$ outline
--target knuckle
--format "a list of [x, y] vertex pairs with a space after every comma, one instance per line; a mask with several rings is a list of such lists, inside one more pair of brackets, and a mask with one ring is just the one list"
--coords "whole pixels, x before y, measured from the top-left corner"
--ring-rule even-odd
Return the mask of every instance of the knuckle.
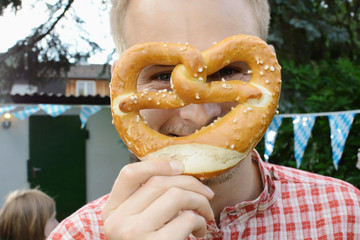
[[156, 187], [160, 186], [164, 184], [164, 180], [163, 177], [159, 176], [153, 176], [147, 181], [146, 185], [147, 184], [151, 186], [156, 186]]
[[203, 217], [200, 216], [193, 211], [187, 210], [189, 211], [185, 211], [182, 213], [184, 220], [185, 218], [185, 221], [191, 225], [196, 225], [194, 224], [200, 221], [205, 221]]
[[106, 205], [104, 209], [101, 213], [101, 218], [104, 223], [105, 221], [106, 220], [108, 216], [107, 211], [105, 208], [106, 208]]
[[138, 227], [137, 228], [135, 224], [126, 224], [121, 228], [120, 232], [120, 236], [124, 237], [122, 238], [129, 236], [136, 235], [136, 234]]
[[119, 174], [119, 177], [124, 178], [130, 180], [136, 179], [137, 175], [138, 175], [137, 173], [135, 164], [129, 164], [125, 166], [121, 169], [121, 170]]
[[166, 191], [167, 189], [168, 188], [165, 180], [164, 177], [158, 176], [152, 176], [146, 183], [147, 186], [155, 189], [162, 192]]
[[108, 239], [113, 239], [119, 236], [117, 232], [118, 230], [119, 232], [119, 229], [113, 221], [110, 221], [108, 220], [104, 222], [104, 232]]
[[203, 204], [209, 204], [209, 200], [203, 195], [198, 195], [199, 199], [199, 201]]
[[170, 196], [171, 199], [176, 199], [174, 200], [180, 201], [184, 200], [184, 195], [185, 195], [181, 189], [177, 187], [172, 187], [167, 190], [166, 194]]
[[121, 225], [116, 221], [106, 221], [104, 224], [104, 232], [108, 239], [123, 239], [121, 240], [134, 239], [130, 236], [136, 236], [139, 229], [137, 225], [130, 221], [125, 224], [122, 223]]

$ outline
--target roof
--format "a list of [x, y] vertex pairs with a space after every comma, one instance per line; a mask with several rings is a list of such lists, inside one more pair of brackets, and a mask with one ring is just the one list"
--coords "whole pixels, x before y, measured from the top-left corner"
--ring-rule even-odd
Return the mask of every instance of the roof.
[[63, 94], [33, 93], [35, 94], [23, 94], [25, 95], [18, 94], [10, 95], [14, 103], [31, 104], [70, 104], [75, 105], [79, 104], [84, 105], [110, 105], [110, 96], [102, 96], [98, 95], [92, 96], [77, 96], [69, 95], [67, 96]]
[[106, 79], [110, 80], [111, 78], [111, 66], [107, 64], [90, 64], [86, 65], [77, 65], [71, 66], [69, 72], [67, 72], [67, 78], [72, 79], [72, 78], [79, 79]]
[[[97, 105], [110, 105], [110, 100], [109, 96], [96, 95], [94, 96], [83, 96], [65, 95], [65, 81], [53, 81], [48, 83], [45, 87], [41, 88], [37, 88], [37, 92], [21, 91], [20, 93], [15, 91], [11, 93], [11, 98], [14, 103], [37, 104], [43, 103], [46, 104], [74, 104]], [[86, 65], [75, 65], [71, 66], [70, 71], [66, 75], [66, 79], [100, 80], [111, 80], [111, 66], [107, 64], [88, 64]], [[19, 85], [23, 82], [18, 82]]]

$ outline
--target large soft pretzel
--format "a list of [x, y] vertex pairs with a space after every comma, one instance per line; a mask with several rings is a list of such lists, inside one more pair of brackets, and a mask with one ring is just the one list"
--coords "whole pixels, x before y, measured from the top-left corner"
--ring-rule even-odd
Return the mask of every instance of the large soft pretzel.
[[[185, 167], [185, 174], [192, 175], [200, 179], [208, 179], [229, 170], [245, 158], [262, 138], [276, 111], [281, 87], [281, 80], [280, 67], [274, 53], [265, 42], [254, 36], [238, 35], [228, 38], [216, 44], [206, 51], [200, 52], [192, 45], [154, 42], [135, 45], [127, 50], [120, 58], [114, 71], [111, 84], [111, 99], [114, 124], [119, 134], [130, 150], [138, 156], [141, 160], [145, 160], [149, 157], [170, 157], [182, 161]], [[188, 104], [219, 103], [232, 102], [239, 103], [228, 114], [188, 136], [180, 137], [173, 137], [164, 135], [150, 128], [138, 111], [145, 108], [161, 108], [170, 109], [182, 107]], [[176, 65], [171, 75], [172, 83], [172, 91], [162, 90], [155, 92], [146, 91], [137, 92], [137, 79], [142, 69], [150, 65]], [[207, 76], [218, 71], [227, 65], [239, 61], [247, 63], [250, 68], [251, 78], [249, 82], [244, 82], [239, 80], [206, 82]]]

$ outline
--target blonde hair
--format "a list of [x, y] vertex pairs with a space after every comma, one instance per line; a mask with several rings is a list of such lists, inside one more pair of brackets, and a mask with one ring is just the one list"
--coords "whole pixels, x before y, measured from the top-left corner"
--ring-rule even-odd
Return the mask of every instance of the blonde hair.
[[257, 20], [258, 20], [259, 33], [260, 35], [259, 37], [265, 41], [267, 40], [269, 28], [270, 20], [270, 9], [269, 5], [268, 0], [249, 0], [254, 8]]
[[44, 193], [36, 189], [32, 189], [30, 190], [17, 190], [12, 192], [8, 195], [4, 204], [0, 212], [0, 237], [4, 240], [15, 240], [19, 239], [24, 240], [45, 240], [45, 225], [55, 212], [55, 203], [53, 199]]
[[[112, 7], [110, 11], [110, 22], [111, 32], [117, 51], [120, 53], [126, 49], [126, 43], [124, 37], [124, 24], [126, 13], [127, 8], [130, 0], [112, 0]], [[259, 29], [258, 30], [260, 35], [259, 37], [266, 41], [267, 38], [270, 19], [270, 10], [268, 0], [248, 0], [253, 7], [257, 18], [258, 22]]]
[[123, 31], [125, 17], [128, 4], [130, 0], [112, 0], [112, 6], [110, 12], [110, 22], [111, 32], [117, 51], [120, 52], [124, 51], [126, 49], [126, 45], [123, 35], [124, 37], [124, 29]]

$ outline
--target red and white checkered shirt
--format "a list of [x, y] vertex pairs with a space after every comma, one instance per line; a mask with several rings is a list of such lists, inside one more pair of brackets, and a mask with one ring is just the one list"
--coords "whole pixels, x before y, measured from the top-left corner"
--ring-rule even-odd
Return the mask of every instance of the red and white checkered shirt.
[[[290, 168], [274, 165], [261, 161], [258, 154], [257, 159], [263, 179], [264, 189], [260, 196], [253, 201], [241, 202], [233, 206], [225, 208], [221, 214], [219, 227], [215, 222], [209, 222], [205, 239], [312, 239], [360, 239], [360, 190], [343, 181]], [[100, 215], [108, 195], [88, 204], [63, 221], [53, 232], [48, 239], [107, 239], [103, 230], [103, 223]], [[197, 239], [191, 235], [189, 239]]]

